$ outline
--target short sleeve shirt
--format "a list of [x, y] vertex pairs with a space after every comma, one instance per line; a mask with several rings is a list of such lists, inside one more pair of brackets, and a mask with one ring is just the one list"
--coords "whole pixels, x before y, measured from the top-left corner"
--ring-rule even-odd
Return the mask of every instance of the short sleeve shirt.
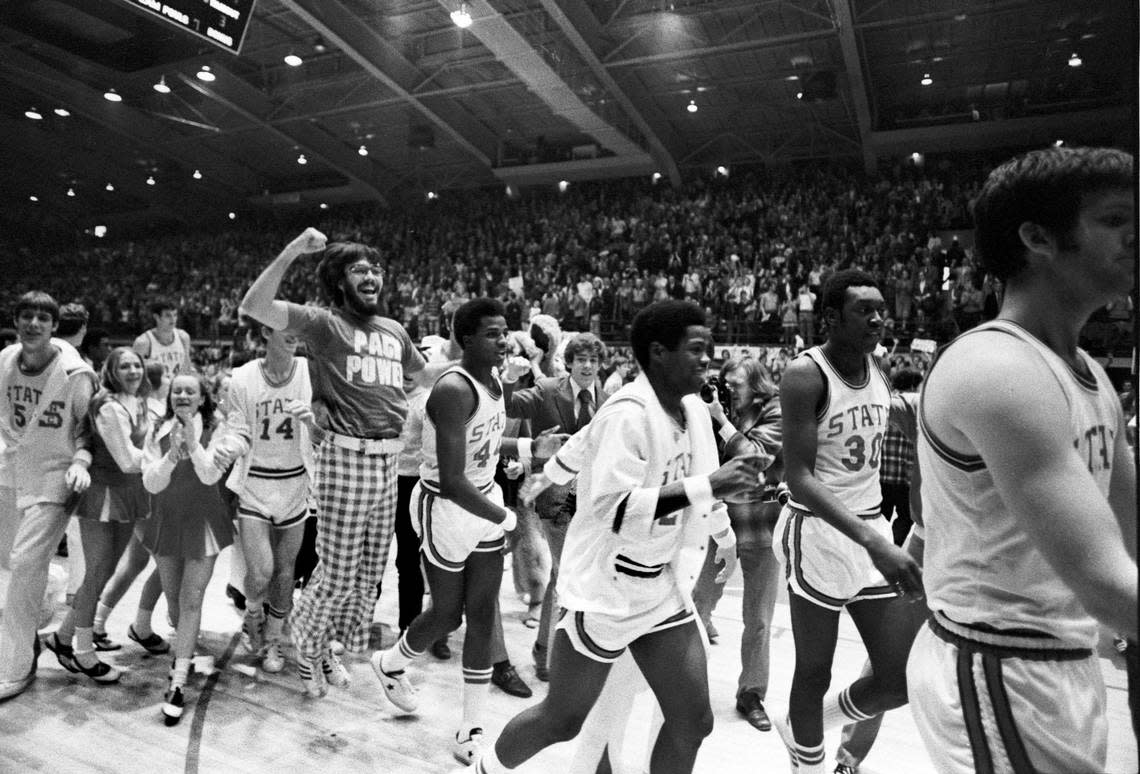
[[393, 319], [377, 316], [363, 318], [335, 309], [289, 304], [288, 328], [308, 343], [313, 356], [310, 365], [314, 399], [321, 399], [328, 410], [328, 430], [356, 438], [383, 439], [398, 438], [409, 410], [404, 387], [404, 376], [420, 372], [425, 363], [403, 326]]

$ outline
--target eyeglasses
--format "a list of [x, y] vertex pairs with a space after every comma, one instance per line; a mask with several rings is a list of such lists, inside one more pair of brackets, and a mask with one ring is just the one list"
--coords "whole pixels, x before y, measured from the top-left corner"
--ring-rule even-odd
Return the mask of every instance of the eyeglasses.
[[347, 270], [348, 274], [358, 277], [362, 277], [371, 274], [379, 277], [383, 277], [383, 269], [377, 266], [365, 265], [352, 265]]

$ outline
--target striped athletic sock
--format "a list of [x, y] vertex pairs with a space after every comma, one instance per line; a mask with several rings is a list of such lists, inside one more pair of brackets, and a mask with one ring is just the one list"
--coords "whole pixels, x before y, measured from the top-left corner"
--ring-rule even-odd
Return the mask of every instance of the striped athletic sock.
[[797, 761], [797, 774], [824, 774], [825, 753], [823, 744], [811, 747], [797, 743], [794, 748]]
[[271, 642], [280, 641], [283, 637], [284, 623], [289, 611], [281, 611], [270, 605], [266, 609], [267, 616], [265, 628], [265, 638], [267, 642]]
[[479, 719], [485, 715], [484, 711], [489, 694], [491, 677], [493, 671], [492, 667], [482, 669], [463, 667], [463, 722], [460, 728], [460, 735], [464, 736], [474, 727], [481, 727]]
[[423, 651], [414, 651], [407, 642], [407, 630], [399, 638], [395, 646], [383, 652], [381, 659], [381, 669], [388, 674], [392, 674], [400, 672], [414, 660], [422, 655]]
[[850, 687], [848, 686], [837, 693], [826, 696], [823, 703], [823, 711], [822, 720], [824, 733], [850, 722], [857, 722], [869, 719], [874, 716], [863, 712], [854, 705], [849, 695]]

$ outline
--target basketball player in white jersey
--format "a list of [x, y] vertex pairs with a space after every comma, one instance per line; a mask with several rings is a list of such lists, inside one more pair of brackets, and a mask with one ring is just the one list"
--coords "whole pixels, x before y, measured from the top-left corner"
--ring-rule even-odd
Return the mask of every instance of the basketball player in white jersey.
[[1137, 634], [1136, 474], [1119, 402], [1102, 367], [1077, 346], [1079, 332], [1095, 309], [1135, 286], [1136, 258], [1134, 158], [1117, 150], [1061, 147], [1027, 153], [996, 168], [985, 182], [974, 207], [977, 243], [985, 268], [1006, 283], [999, 318], [963, 334], [944, 350], [928, 375], [921, 400], [918, 450], [926, 528], [925, 580], [932, 616], [915, 641], [908, 666], [912, 708], [918, 728], [939, 772], [1105, 772], [1107, 741], [1104, 685], [1096, 655], [1099, 623], [1134, 640]]
[[243, 627], [251, 652], [260, 657], [263, 670], [279, 673], [285, 665], [282, 653], [283, 624], [292, 607], [294, 564], [303, 539], [313, 460], [309, 430], [313, 422], [312, 393], [307, 360], [294, 356], [299, 342], [294, 334], [259, 326], [266, 345], [266, 356], [246, 363], [234, 371], [229, 385], [227, 427], [239, 454], [226, 486], [238, 495], [239, 538], [246, 569], [244, 584], [246, 603]]
[[2, 517], [16, 523], [9, 559], [11, 574], [3, 614], [0, 618], [0, 700], [11, 698], [26, 690], [34, 678], [39, 647], [37, 629], [50, 562], [68, 523], [68, 504], [90, 485], [90, 427], [85, 418], [96, 383], [95, 375], [73, 347], [51, 340], [58, 326], [59, 306], [47, 293], [32, 291], [20, 296], [15, 306], [15, 323], [19, 342], [0, 350], [0, 449], [5, 450], [0, 464], [1, 482], [8, 491]]
[[[700, 745], [712, 729], [705, 650], [690, 593], [708, 546], [716, 499], [759, 486], [760, 457], [737, 457], [719, 468], [711, 420], [703, 402], [684, 400], [701, 389], [712, 339], [702, 310], [693, 303], [669, 300], [647, 306], [634, 318], [630, 340], [643, 373], [602, 406], [587, 427], [588, 462], [579, 473], [577, 507], [566, 536], [558, 592], [566, 610], [555, 632], [548, 697], [509, 722], [496, 743], [485, 750], [476, 767], [477, 774], [500, 774], [518, 767], [547, 746], [574, 738], [603, 688], [615, 660], [629, 650], [661, 706], [665, 720], [649, 762], [651, 773], [691, 772]], [[726, 512], [715, 532], [732, 534]]]
[[191, 340], [188, 332], [176, 327], [178, 318], [177, 307], [169, 301], [161, 300], [151, 304], [150, 310], [155, 323], [153, 327], [138, 336], [133, 343], [133, 348], [147, 363], [154, 362], [162, 363], [168, 378], [178, 371], [185, 371], [191, 368]]
[[417, 709], [414, 691], [403, 669], [440, 637], [458, 628], [465, 612], [467, 625], [463, 650], [463, 716], [452, 752], [458, 761], [471, 764], [482, 740], [483, 713], [492, 677], [491, 636], [503, 568], [502, 550], [506, 533], [515, 527], [516, 515], [504, 506], [502, 492], [493, 479], [502, 445], [506, 454], [515, 454], [514, 439], [502, 439], [506, 421], [502, 387], [492, 369], [503, 364], [507, 349], [507, 329], [502, 304], [490, 298], [476, 298], [463, 304], [453, 316], [455, 339], [463, 349], [461, 361], [440, 376], [428, 396], [423, 423], [420, 480], [412, 491], [413, 520], [420, 537], [423, 566], [431, 593], [430, 606], [410, 624], [391, 650], [374, 652], [371, 663], [389, 700], [407, 713]]
[[[828, 337], [824, 344], [807, 350], [787, 367], [781, 383], [785, 469], [791, 496], [776, 525], [777, 554], [785, 568], [796, 656], [787, 721], [777, 718], [773, 722], [789, 750], [794, 771], [813, 774], [824, 771], [823, 733], [828, 728], [867, 718], [906, 703], [905, 667], [913, 626], [902, 593], [922, 597], [921, 573], [913, 558], [893, 543], [890, 525], [882, 515], [879, 470], [883, 440], [893, 407], [890, 386], [872, 356], [881, 336], [885, 303], [873, 277], [859, 270], [843, 270], [831, 276], [823, 288], [821, 304]], [[839, 612], [846, 607], [866, 645], [873, 673], [826, 697], [838, 632]], [[899, 416], [906, 411], [901, 399], [897, 399]]]

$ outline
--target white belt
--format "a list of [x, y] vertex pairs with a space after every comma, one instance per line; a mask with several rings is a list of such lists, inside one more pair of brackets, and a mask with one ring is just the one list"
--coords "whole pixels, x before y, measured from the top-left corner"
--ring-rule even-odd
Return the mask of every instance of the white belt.
[[383, 439], [373, 439], [359, 438], [326, 431], [326, 437], [334, 446], [368, 455], [397, 454], [403, 449], [403, 443], [399, 438]]

